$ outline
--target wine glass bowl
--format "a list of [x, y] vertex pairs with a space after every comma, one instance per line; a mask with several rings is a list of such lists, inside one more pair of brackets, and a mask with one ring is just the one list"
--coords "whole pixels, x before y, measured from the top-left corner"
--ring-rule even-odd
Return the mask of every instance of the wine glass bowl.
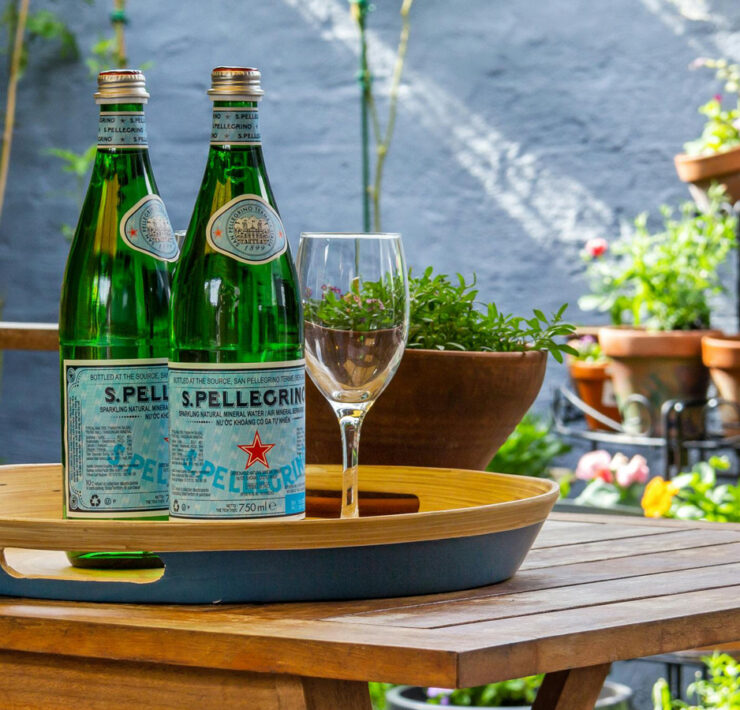
[[304, 314], [305, 351], [307, 370], [312, 380], [331, 405], [339, 421], [344, 449], [342, 517], [357, 517], [357, 466], [360, 429], [363, 417], [394, 375], [402, 357], [408, 330], [408, 281], [400, 234], [353, 234], [303, 233], [301, 237], [297, 259]]

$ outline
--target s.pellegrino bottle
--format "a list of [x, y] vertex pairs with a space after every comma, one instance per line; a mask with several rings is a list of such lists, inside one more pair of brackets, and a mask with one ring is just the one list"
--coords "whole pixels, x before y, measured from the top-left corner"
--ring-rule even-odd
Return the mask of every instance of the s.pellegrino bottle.
[[258, 101], [263, 97], [258, 69], [220, 66], [212, 71], [213, 124], [207, 165], [173, 281], [169, 388], [170, 396], [170, 518], [193, 519], [303, 518], [305, 514], [305, 375], [301, 308], [296, 271], [264, 165], [258, 119]]
[[[159, 196], [149, 159], [143, 106], [148, 100], [143, 73], [131, 69], [100, 72], [95, 99], [100, 108], [97, 149], [90, 182], [68, 257], [62, 289], [59, 324], [63, 426], [64, 512], [67, 518], [166, 519], [168, 507], [168, 413], [167, 370], [169, 311], [169, 286], [168, 263], [178, 259], [178, 247], [163, 201]], [[88, 567], [143, 567], [156, 565], [160, 560], [147, 552], [67, 552], [73, 565]]]

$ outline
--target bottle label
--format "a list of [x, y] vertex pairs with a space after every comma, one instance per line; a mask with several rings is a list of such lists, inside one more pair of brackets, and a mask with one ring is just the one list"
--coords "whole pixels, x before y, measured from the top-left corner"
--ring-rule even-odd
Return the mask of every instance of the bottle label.
[[167, 365], [165, 359], [140, 359], [136, 360], [64, 360], [64, 415], [65, 487], [68, 517], [144, 517], [166, 514], [168, 503], [168, 414]]
[[305, 512], [305, 369], [303, 361], [290, 362], [229, 365], [218, 364], [170, 363], [169, 388], [171, 394], [170, 431], [171, 470], [170, 501], [170, 517], [206, 519], [236, 519], [295, 516]]
[[213, 110], [213, 116], [211, 140], [211, 145], [250, 145], [257, 146], [261, 145], [261, 137], [259, 129], [258, 110], [254, 108], [218, 108]]
[[206, 234], [208, 244], [216, 251], [248, 264], [260, 264], [268, 262], [282, 255], [287, 250], [287, 240], [284, 227], [278, 214], [270, 204], [258, 195], [246, 194], [233, 199], [212, 214], [207, 226]]
[[147, 147], [148, 143], [147, 137], [145, 117], [143, 112], [127, 111], [119, 112], [101, 112], [99, 119], [98, 136], [98, 148], [119, 147]]
[[179, 255], [179, 247], [164, 204], [161, 198], [157, 195], [150, 194], [142, 198], [123, 215], [120, 224], [120, 236], [127, 245], [136, 250], [150, 255], [161, 260], [171, 262], [176, 261]]

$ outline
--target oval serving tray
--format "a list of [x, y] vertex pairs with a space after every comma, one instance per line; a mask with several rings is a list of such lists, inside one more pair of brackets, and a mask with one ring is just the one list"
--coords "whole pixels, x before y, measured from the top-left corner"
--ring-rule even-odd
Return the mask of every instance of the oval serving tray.
[[[62, 473], [60, 464], [0, 466], [0, 576], [0, 595], [84, 601], [152, 603], [220, 603], [317, 600], [402, 596], [452, 591], [495, 583], [511, 577], [517, 571], [559, 494], [555, 483], [542, 479], [455, 469], [367, 466], [360, 469], [361, 496], [382, 498], [390, 494], [418, 498], [418, 512], [344, 519], [308, 518], [301, 521], [174, 521], [62, 520]], [[160, 555], [165, 569], [107, 571], [71, 568], [60, 549], [149, 550]], [[339, 491], [341, 472], [338, 466], [308, 466], [307, 487], [311, 491]]]

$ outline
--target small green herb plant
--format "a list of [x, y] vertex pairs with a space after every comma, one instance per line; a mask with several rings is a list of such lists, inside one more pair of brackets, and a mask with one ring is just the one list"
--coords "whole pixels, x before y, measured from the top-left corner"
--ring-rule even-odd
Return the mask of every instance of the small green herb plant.
[[690, 684], [687, 690], [688, 697], [696, 700], [697, 704], [689, 704], [679, 699], [672, 699], [667, 681], [663, 678], [659, 679], [653, 687], [652, 696], [654, 710], [740, 710], [740, 664], [728, 654], [715, 653], [711, 656], [703, 659], [709, 670], [709, 679], [702, 679], [697, 672], [697, 680]]
[[583, 309], [610, 313], [612, 324], [639, 326], [660, 330], [687, 330], [708, 328], [710, 324], [710, 298], [725, 291], [717, 270], [732, 249], [736, 248], [736, 216], [723, 208], [724, 192], [723, 187], [715, 185], [708, 190], [709, 206], [701, 213], [693, 202], [684, 203], [677, 218], [667, 206], [661, 208], [664, 219], [663, 231], [651, 234], [647, 227], [647, 214], [641, 214], [635, 221], [635, 230], [615, 242], [608, 250], [598, 257], [585, 256], [592, 293], [579, 299], [579, 306]]
[[540, 477], [549, 477], [548, 469], [554, 458], [570, 451], [572, 447], [566, 443], [552, 431], [551, 423], [544, 418], [528, 411], [495, 455], [487, 467], [488, 471]]
[[590, 335], [585, 335], [568, 343], [573, 347], [577, 353], [571, 357], [580, 362], [606, 362], [608, 359], [604, 354], [597, 339]]
[[469, 284], [462, 275], [457, 274], [457, 283], [453, 283], [447, 275], [434, 275], [431, 266], [418, 278], [410, 277], [410, 320], [408, 348], [415, 349], [504, 352], [531, 350], [546, 350], [559, 362], [563, 362], [563, 353], [575, 353], [569, 345], [557, 342], [557, 338], [571, 338], [575, 331], [574, 326], [563, 321], [567, 303], [549, 318], [539, 309], [533, 309], [533, 317], [529, 318], [501, 313], [493, 302], [479, 310], [477, 300], [478, 292], [475, 288], [475, 275]]
[[724, 90], [734, 98], [735, 105], [728, 109], [722, 108], [723, 97], [718, 94], [697, 110], [707, 118], [701, 136], [697, 139], [684, 144], [684, 150], [689, 155], [702, 156], [720, 153], [740, 146], [740, 65], [728, 63], [725, 59], [700, 58], [691, 63], [691, 68], [698, 68], [702, 67], [714, 69], [716, 79], [724, 82]]
[[[466, 351], [505, 352], [540, 350], [549, 352], [559, 362], [563, 362], [563, 353], [575, 354], [575, 350], [560, 339], [569, 340], [575, 332], [574, 326], [563, 321], [567, 303], [548, 318], [540, 309], [534, 309], [531, 319], [502, 313], [493, 302], [482, 308], [476, 301], [475, 276], [469, 284], [459, 273], [454, 284], [447, 275], [433, 274], [433, 267], [428, 267], [420, 277], [409, 276], [410, 321], [407, 348]], [[399, 298], [403, 295], [401, 282], [385, 279], [378, 281], [355, 282], [349, 292], [345, 293], [329, 284], [323, 285], [321, 295], [305, 294], [304, 305], [307, 320], [327, 327], [358, 330], [383, 328], [395, 322], [388, 314], [400, 307]]]
[[522, 678], [503, 681], [475, 687], [454, 690], [442, 688], [427, 688], [426, 693], [427, 697], [426, 704], [435, 705], [492, 707], [505, 706], [530, 706], [534, 701], [544, 676], [536, 675]]

